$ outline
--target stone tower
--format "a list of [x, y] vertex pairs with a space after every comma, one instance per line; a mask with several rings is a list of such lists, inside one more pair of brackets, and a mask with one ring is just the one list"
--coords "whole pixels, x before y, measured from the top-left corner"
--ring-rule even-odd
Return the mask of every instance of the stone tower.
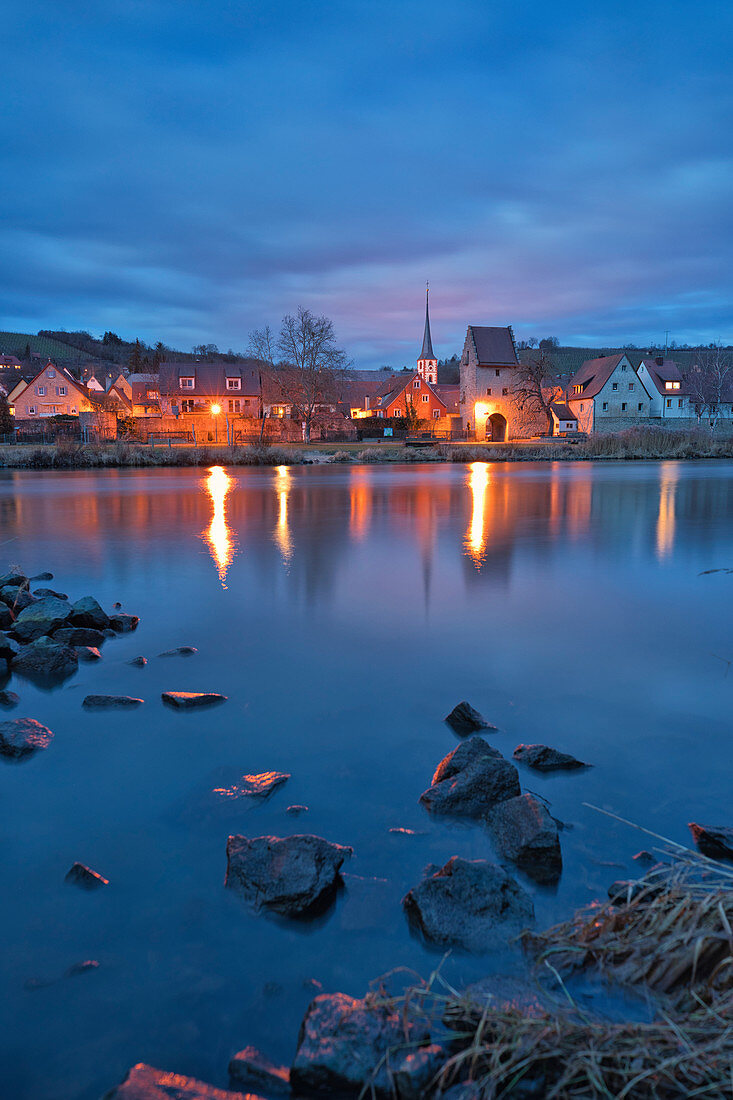
[[429, 315], [429, 288], [426, 286], [426, 310], [424, 336], [421, 351], [417, 361], [417, 369], [420, 377], [431, 384], [437, 384], [437, 359], [434, 355], [431, 338]]

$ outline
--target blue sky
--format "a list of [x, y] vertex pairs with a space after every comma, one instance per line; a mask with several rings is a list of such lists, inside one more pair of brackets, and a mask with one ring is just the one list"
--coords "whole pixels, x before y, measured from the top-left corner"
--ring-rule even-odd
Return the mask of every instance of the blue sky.
[[564, 342], [597, 345], [664, 340], [732, 342], [733, 8], [729, 3], [572, 3], [379, 0], [339, 2], [206, 2], [202, 0], [82, 0], [74, 4], [5, 1], [4, 19], [0, 260], [4, 276], [0, 328], [15, 330], [66, 327], [158, 340], [185, 350], [203, 341], [244, 351], [250, 331], [302, 305], [332, 317], [339, 340], [362, 367], [413, 362], [420, 347], [425, 280], [430, 279], [434, 345], [439, 356], [460, 352], [467, 324], [512, 324], [518, 337], [556, 335]]

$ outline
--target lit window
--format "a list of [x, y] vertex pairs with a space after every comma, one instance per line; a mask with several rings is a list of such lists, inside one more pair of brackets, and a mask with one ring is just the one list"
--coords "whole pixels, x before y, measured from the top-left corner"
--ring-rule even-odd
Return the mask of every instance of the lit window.
[[435, 409], [432, 414], [434, 419], [439, 419], [441, 415], [440, 411], [441, 410]]
[[683, 406], [683, 399], [678, 399], [678, 408], [682, 408]]
[[181, 389], [194, 389], [194, 381], [195, 381], [193, 377], [180, 377], [180, 385]]
[[233, 378], [229, 377], [226, 381], [228, 391], [229, 390], [241, 390], [241, 378]]
[[673, 382], [673, 389], [679, 390], [680, 388], [680, 382]]
[[181, 406], [182, 412], [191, 413], [194, 411], [194, 399], [182, 399]]
[[669, 408], [673, 407], [672, 406], [672, 401], [671, 399], [667, 399], [666, 403], [666, 407]]
[[578, 384], [577, 384], [573, 386], [574, 393], [579, 394], [582, 392], [582, 385]]
[[614, 382], [613, 384], [612, 382], [612, 390], [617, 391], [618, 389], [618, 383]]
[[240, 413], [240, 399], [228, 399], [228, 411], [231, 413]]

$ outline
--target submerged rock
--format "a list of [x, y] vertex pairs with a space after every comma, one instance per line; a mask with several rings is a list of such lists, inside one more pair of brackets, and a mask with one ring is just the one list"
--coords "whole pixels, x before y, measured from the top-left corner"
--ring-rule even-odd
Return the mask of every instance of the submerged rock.
[[0, 589], [7, 587], [16, 587], [27, 586], [30, 580], [22, 573], [15, 571], [0, 576]]
[[121, 1084], [105, 1094], [102, 1100], [262, 1100], [253, 1093], [243, 1098], [242, 1093], [219, 1089], [191, 1077], [162, 1071], [144, 1063], [139, 1063], [130, 1069]]
[[41, 684], [65, 679], [74, 673], [78, 666], [78, 656], [73, 648], [46, 637], [42, 637], [23, 647], [12, 661], [11, 666], [13, 671]]
[[479, 737], [472, 737], [460, 745], [443, 759], [434, 773], [431, 787], [420, 796], [420, 801], [427, 810], [435, 813], [482, 819], [495, 803], [520, 795], [520, 786], [516, 767], [504, 759], [499, 752]]
[[54, 736], [52, 731], [34, 719], [28, 718], [22, 718], [0, 722], [0, 755], [18, 759], [30, 755], [40, 749], [45, 749], [50, 743]]
[[99, 647], [105, 641], [105, 636], [102, 631], [94, 628], [86, 627], [64, 627], [55, 631], [53, 635], [54, 639], [68, 645], [75, 646], [86, 646]]
[[122, 613], [119, 612], [109, 618], [109, 625], [111, 629], [117, 633], [127, 633], [135, 630], [139, 623], [139, 616]]
[[292, 804], [286, 808], [286, 813], [292, 816], [299, 816], [304, 813], [308, 812], [309, 808], [307, 805], [299, 804]]
[[139, 655], [129, 660], [126, 664], [136, 667], [145, 667], [147, 663], [147, 659], [143, 656]]
[[15, 692], [8, 690], [0, 690], [0, 708], [7, 709], [11, 709], [17, 706], [20, 701], [20, 697]]
[[489, 813], [488, 823], [499, 854], [515, 863], [530, 876], [542, 884], [555, 883], [562, 872], [562, 859], [557, 825], [542, 802], [530, 794], [526, 793], [500, 803]]
[[533, 904], [528, 894], [501, 867], [484, 860], [471, 861], [454, 856], [441, 868], [428, 867], [423, 881], [405, 896], [403, 903], [409, 922], [430, 942], [438, 945], [459, 947], [472, 952], [486, 952], [506, 941], [508, 934], [533, 917]]
[[140, 698], [121, 695], [89, 695], [84, 698], [82, 705], [87, 709], [135, 708], [143, 704], [144, 700]]
[[196, 654], [198, 651], [196, 647], [190, 646], [180, 646], [178, 647], [161, 652], [158, 656], [159, 657], [190, 656]]
[[74, 646], [74, 648], [79, 660], [89, 662], [96, 661], [101, 659], [101, 654], [98, 648], [90, 646]]
[[164, 702], [174, 707], [181, 709], [189, 709], [223, 702], [227, 700], [227, 696], [216, 693], [208, 693], [173, 691], [162, 692], [162, 698]]
[[429, 1083], [447, 1057], [444, 1048], [430, 1045], [430, 1035], [424, 1023], [411, 1020], [408, 1015], [371, 995], [361, 1000], [340, 993], [318, 995], [309, 1006], [301, 1026], [297, 1050], [290, 1074], [291, 1086], [296, 1094], [347, 1096], [396, 1097], [407, 1100], [424, 1096]]
[[216, 787], [213, 792], [218, 799], [225, 801], [229, 800], [233, 801], [242, 798], [259, 799], [264, 800], [291, 778], [290, 774], [273, 771], [256, 774], [242, 775], [238, 782], [227, 787]]
[[573, 770], [591, 766], [577, 759], [571, 755], [541, 744], [521, 744], [513, 751], [513, 758], [533, 769], [540, 771]]
[[705, 826], [691, 821], [689, 825], [695, 843], [702, 854], [714, 859], [720, 859], [733, 860], [733, 828], [722, 826]]
[[28, 579], [32, 582], [45, 582], [50, 581], [54, 579], [53, 573], [47, 572], [42, 572]]
[[26, 607], [18, 614], [13, 628], [15, 636], [22, 642], [28, 642], [51, 634], [56, 630], [64, 626], [72, 614], [72, 607], [67, 600], [62, 600], [55, 597], [47, 597], [38, 600]]
[[56, 598], [64, 601], [68, 601], [68, 594], [60, 593], [52, 589], [44, 588], [38, 588], [33, 593], [36, 599], [40, 599], [48, 597]]
[[86, 596], [73, 603], [70, 621], [73, 626], [92, 628], [99, 630], [103, 630], [109, 627], [109, 617], [94, 597]]
[[64, 973], [65, 978], [75, 977], [84, 974], [92, 972], [99, 968], [100, 964], [97, 960], [83, 960], [69, 966]]
[[326, 908], [334, 899], [341, 880], [339, 872], [345, 860], [353, 854], [353, 849], [332, 843], [314, 835], [299, 835], [283, 838], [264, 836], [251, 839], [240, 835], [231, 835], [227, 842], [227, 867], [225, 886], [239, 891], [256, 910], [263, 908], [289, 916], [300, 916]]
[[77, 861], [72, 864], [65, 877], [65, 881], [89, 890], [96, 889], [109, 884], [109, 880], [87, 866]]
[[290, 1073], [288, 1067], [275, 1065], [255, 1048], [248, 1046], [233, 1056], [228, 1066], [230, 1081], [238, 1088], [260, 1088], [270, 1097], [291, 1096]]
[[445, 721], [459, 736], [465, 736], [477, 732], [482, 729], [497, 730], [496, 726], [490, 723], [474, 708], [466, 701], [462, 701], [446, 716]]

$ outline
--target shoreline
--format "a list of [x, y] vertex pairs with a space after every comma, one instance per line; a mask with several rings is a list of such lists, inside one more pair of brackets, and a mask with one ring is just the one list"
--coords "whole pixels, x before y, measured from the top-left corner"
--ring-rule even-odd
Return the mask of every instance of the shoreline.
[[374, 443], [250, 444], [232, 447], [227, 445], [173, 446], [120, 442], [92, 444], [62, 442], [54, 444], [16, 444], [0, 446], [0, 469], [59, 469], [230, 466], [260, 466], [341, 464], [348, 465], [550, 461], [573, 462], [608, 460], [692, 460], [733, 458], [733, 439], [716, 439], [706, 433], [674, 432], [661, 429], [633, 429], [616, 435], [597, 435], [577, 443], [564, 442], [448, 443], [428, 447], [410, 446], [400, 443]]

